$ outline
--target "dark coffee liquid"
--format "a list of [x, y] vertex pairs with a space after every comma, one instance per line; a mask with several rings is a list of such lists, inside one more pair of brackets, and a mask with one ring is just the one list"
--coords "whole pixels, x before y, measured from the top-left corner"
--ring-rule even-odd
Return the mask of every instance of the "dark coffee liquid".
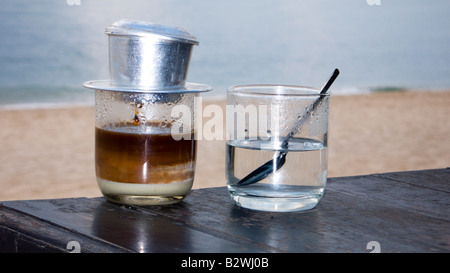
[[170, 133], [170, 128], [166, 132], [158, 133], [147, 133], [148, 129], [143, 133], [139, 132], [133, 124], [124, 124], [111, 130], [95, 128], [95, 150], [96, 172], [97, 176], [102, 179], [115, 182], [151, 184], [163, 183], [180, 182], [189, 179], [193, 179], [194, 175], [196, 148], [196, 143], [193, 132], [182, 136], [181, 140], [175, 140]]

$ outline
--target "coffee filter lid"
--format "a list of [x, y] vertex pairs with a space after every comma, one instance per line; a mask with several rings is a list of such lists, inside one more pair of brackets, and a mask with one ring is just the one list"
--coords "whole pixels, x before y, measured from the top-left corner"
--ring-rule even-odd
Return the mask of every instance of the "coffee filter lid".
[[195, 36], [191, 33], [183, 28], [157, 24], [153, 23], [135, 20], [122, 19], [113, 23], [112, 25], [106, 28], [105, 33], [109, 35], [124, 36], [151, 37], [170, 41], [186, 43], [198, 45], [199, 43]]

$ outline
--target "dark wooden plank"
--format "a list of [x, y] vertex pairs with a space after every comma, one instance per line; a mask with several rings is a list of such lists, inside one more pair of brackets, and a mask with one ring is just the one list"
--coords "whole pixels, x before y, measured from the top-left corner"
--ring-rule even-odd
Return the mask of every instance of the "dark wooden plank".
[[65, 252], [70, 252], [75, 249], [68, 247], [69, 242], [74, 241], [78, 242], [82, 247], [79, 252], [108, 252], [112, 253], [121, 252], [127, 252], [127, 250], [109, 243], [84, 236], [75, 231], [69, 230], [38, 218], [1, 206], [0, 207], [0, 252], [23, 252], [27, 253], [42, 252], [54, 253]]
[[[27, 238], [31, 246], [35, 243], [45, 250], [53, 251], [52, 247], [61, 248], [61, 239], [58, 244], [53, 237], [60, 238], [77, 235], [80, 240], [84, 239], [100, 248], [105, 247], [148, 252], [370, 252], [366, 247], [370, 241], [379, 241], [382, 252], [450, 252], [450, 244], [448, 206], [449, 194], [440, 188], [422, 186], [418, 181], [412, 183], [400, 173], [395, 174], [334, 178], [329, 180], [325, 196], [317, 208], [308, 212], [288, 213], [260, 212], [239, 208], [231, 201], [225, 187], [194, 190], [182, 203], [166, 206], [138, 207], [125, 207], [112, 204], [101, 198], [92, 198], [16, 201], [4, 202], [0, 209], [0, 234], [8, 244], [17, 242], [16, 237]], [[15, 218], [14, 213], [30, 226], [9, 224], [9, 218]], [[46, 228], [52, 229], [53, 234], [49, 236], [45, 234]], [[35, 225], [42, 225], [41, 229], [31, 232]], [[430, 173], [426, 175], [420, 171], [416, 176], [429, 177]]]
[[[317, 208], [311, 211], [299, 213], [276, 213], [253, 211], [237, 207], [230, 202], [225, 188], [211, 188], [194, 192], [185, 202], [185, 206], [190, 208], [187, 225], [194, 225], [206, 232], [221, 235], [235, 241], [251, 241], [255, 243], [262, 243], [281, 252], [367, 252], [367, 243], [371, 241], [378, 241], [385, 252], [442, 252], [449, 251], [449, 222], [392, 206], [383, 202], [377, 203], [366, 202], [366, 198], [357, 196], [351, 198], [346, 194], [335, 191], [329, 191]], [[170, 216], [177, 220], [182, 220], [186, 212], [183, 208], [176, 206], [147, 208]]]
[[[419, 179], [414, 183], [405, 183], [410, 176], [409, 172], [404, 172], [400, 173], [393, 173], [385, 175], [372, 175], [348, 177], [336, 178], [332, 178], [328, 180], [327, 191], [336, 191], [346, 194], [351, 198], [357, 196], [365, 199], [364, 203], [381, 203], [394, 207], [412, 211], [416, 213], [422, 213], [433, 217], [437, 217], [446, 220], [450, 219], [450, 212], [448, 209], [450, 206], [450, 193], [437, 189], [422, 186], [418, 181], [422, 181], [424, 185], [428, 182]], [[419, 177], [425, 177], [419, 172], [414, 173]], [[430, 173], [426, 171], [427, 177]]]
[[[390, 251], [448, 251], [450, 239], [449, 234], [448, 193], [433, 189], [425, 188], [420, 185], [396, 183], [397, 182], [376, 175], [368, 176], [349, 177], [330, 179], [326, 195], [317, 209], [311, 212], [305, 212], [312, 217], [316, 213], [323, 216], [316, 216], [317, 219], [325, 219], [320, 230], [326, 230], [328, 238], [324, 248], [320, 252], [328, 249], [340, 250], [346, 243], [349, 250], [354, 250], [366, 240], [376, 237], [380, 241], [384, 241], [384, 246]], [[317, 222], [302, 215], [299, 219], [295, 218], [302, 226], [300, 233], [305, 234], [310, 238], [321, 239], [320, 234], [310, 230], [304, 230], [309, 224]], [[252, 219], [252, 224], [259, 223], [254, 219], [265, 215], [257, 212], [251, 216], [245, 216], [246, 219]], [[215, 214], [207, 219], [217, 218], [216, 223], [208, 223], [213, 225], [225, 220], [225, 216], [220, 219], [217, 209]], [[287, 248], [302, 251], [307, 249], [299, 247], [286, 246]], [[223, 204], [227, 203], [227, 198], [217, 199], [215, 201]], [[217, 196], [226, 196], [226, 189], [216, 189], [223, 192]], [[292, 213], [288, 219], [280, 220], [282, 224], [289, 223]], [[432, 176], [433, 171], [426, 171], [426, 176]], [[400, 179], [402, 173], [396, 173], [396, 177]], [[275, 215], [268, 214], [267, 221]], [[356, 240], [357, 237], [351, 234], [359, 235], [362, 239]], [[270, 223], [272, 230], [276, 223]], [[212, 193], [215, 189], [206, 189]], [[316, 249], [320, 249], [320, 245], [316, 244]], [[245, 214], [251, 213], [244, 209]], [[407, 176], [410, 172], [404, 172]], [[443, 170], [438, 170], [441, 174]], [[415, 174], [420, 175], [420, 171]], [[251, 230], [247, 230], [250, 235]], [[357, 243], [352, 245], [350, 242]]]
[[321, 217], [316, 211], [301, 213], [279, 213], [255, 211], [240, 208], [233, 204], [228, 195], [225, 187], [211, 188], [193, 192], [184, 202], [183, 206], [169, 206], [144, 208], [173, 218], [178, 221], [185, 221], [187, 225], [192, 226], [204, 232], [220, 236], [229, 240], [253, 245], [257, 247], [265, 247], [268, 251], [283, 252], [332, 252], [349, 251], [346, 247], [351, 242], [345, 238], [340, 238], [332, 234], [326, 234], [320, 233], [321, 228], [318, 224]]
[[450, 168], [446, 168], [444, 169], [423, 170], [404, 172], [397, 172], [378, 174], [374, 175], [394, 180], [426, 188], [443, 191], [443, 192], [450, 193]]
[[39, 240], [33, 237], [28, 236], [20, 233], [14, 230], [1, 226], [0, 227], [0, 253], [56, 253], [64, 252], [63, 249]]
[[[265, 251], [253, 248], [249, 248], [245, 245], [218, 238], [186, 226], [183, 221], [174, 221], [170, 218], [136, 208], [120, 206], [110, 203], [101, 198], [79, 198], [75, 199], [35, 200], [3, 202], [3, 207], [15, 210], [19, 213], [30, 215], [54, 226], [61, 227], [66, 230], [66, 234], [58, 234], [64, 241], [74, 233], [81, 234], [87, 237], [100, 242], [107, 242], [135, 252], [221, 252], [225, 250], [232, 252], [243, 252], [250, 251], [254, 252]], [[24, 232], [31, 228], [31, 224], [20, 227], [14, 227]], [[87, 246], [81, 245], [81, 248], [87, 250]]]

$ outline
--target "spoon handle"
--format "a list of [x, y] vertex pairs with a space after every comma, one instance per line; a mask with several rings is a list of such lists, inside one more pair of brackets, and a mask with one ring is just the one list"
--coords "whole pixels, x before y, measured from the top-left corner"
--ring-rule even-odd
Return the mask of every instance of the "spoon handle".
[[320, 94], [325, 94], [333, 83], [335, 79], [336, 79], [339, 74], [340, 73], [338, 69], [335, 69], [332, 75], [327, 83], [323, 86], [321, 91]]
[[335, 69], [331, 77], [330, 78], [322, 88], [319, 94], [320, 97], [308, 108], [304, 115], [300, 116], [299, 116], [297, 121], [287, 135], [281, 145], [282, 148], [287, 149], [288, 143], [290, 140], [297, 132], [302, 126], [306, 120], [310, 115], [311, 112], [318, 106], [325, 96], [326, 93], [335, 80], [339, 74], [339, 70]]

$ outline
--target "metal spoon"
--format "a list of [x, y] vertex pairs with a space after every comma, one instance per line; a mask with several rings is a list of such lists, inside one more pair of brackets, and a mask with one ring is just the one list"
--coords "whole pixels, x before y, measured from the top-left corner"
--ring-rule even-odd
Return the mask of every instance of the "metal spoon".
[[287, 152], [288, 142], [296, 133], [310, 115], [310, 114], [320, 103], [325, 96], [323, 96], [328, 90], [332, 84], [339, 74], [339, 70], [335, 69], [332, 75], [326, 84], [322, 88], [320, 92], [320, 97], [307, 109], [306, 114], [300, 117], [295, 124], [283, 141], [281, 147], [285, 151], [277, 151], [278, 155], [273, 157], [273, 159], [268, 161], [253, 171], [245, 177], [236, 183], [236, 185], [243, 186], [248, 185], [259, 182], [265, 178], [269, 175], [276, 172], [278, 170], [285, 164]]

